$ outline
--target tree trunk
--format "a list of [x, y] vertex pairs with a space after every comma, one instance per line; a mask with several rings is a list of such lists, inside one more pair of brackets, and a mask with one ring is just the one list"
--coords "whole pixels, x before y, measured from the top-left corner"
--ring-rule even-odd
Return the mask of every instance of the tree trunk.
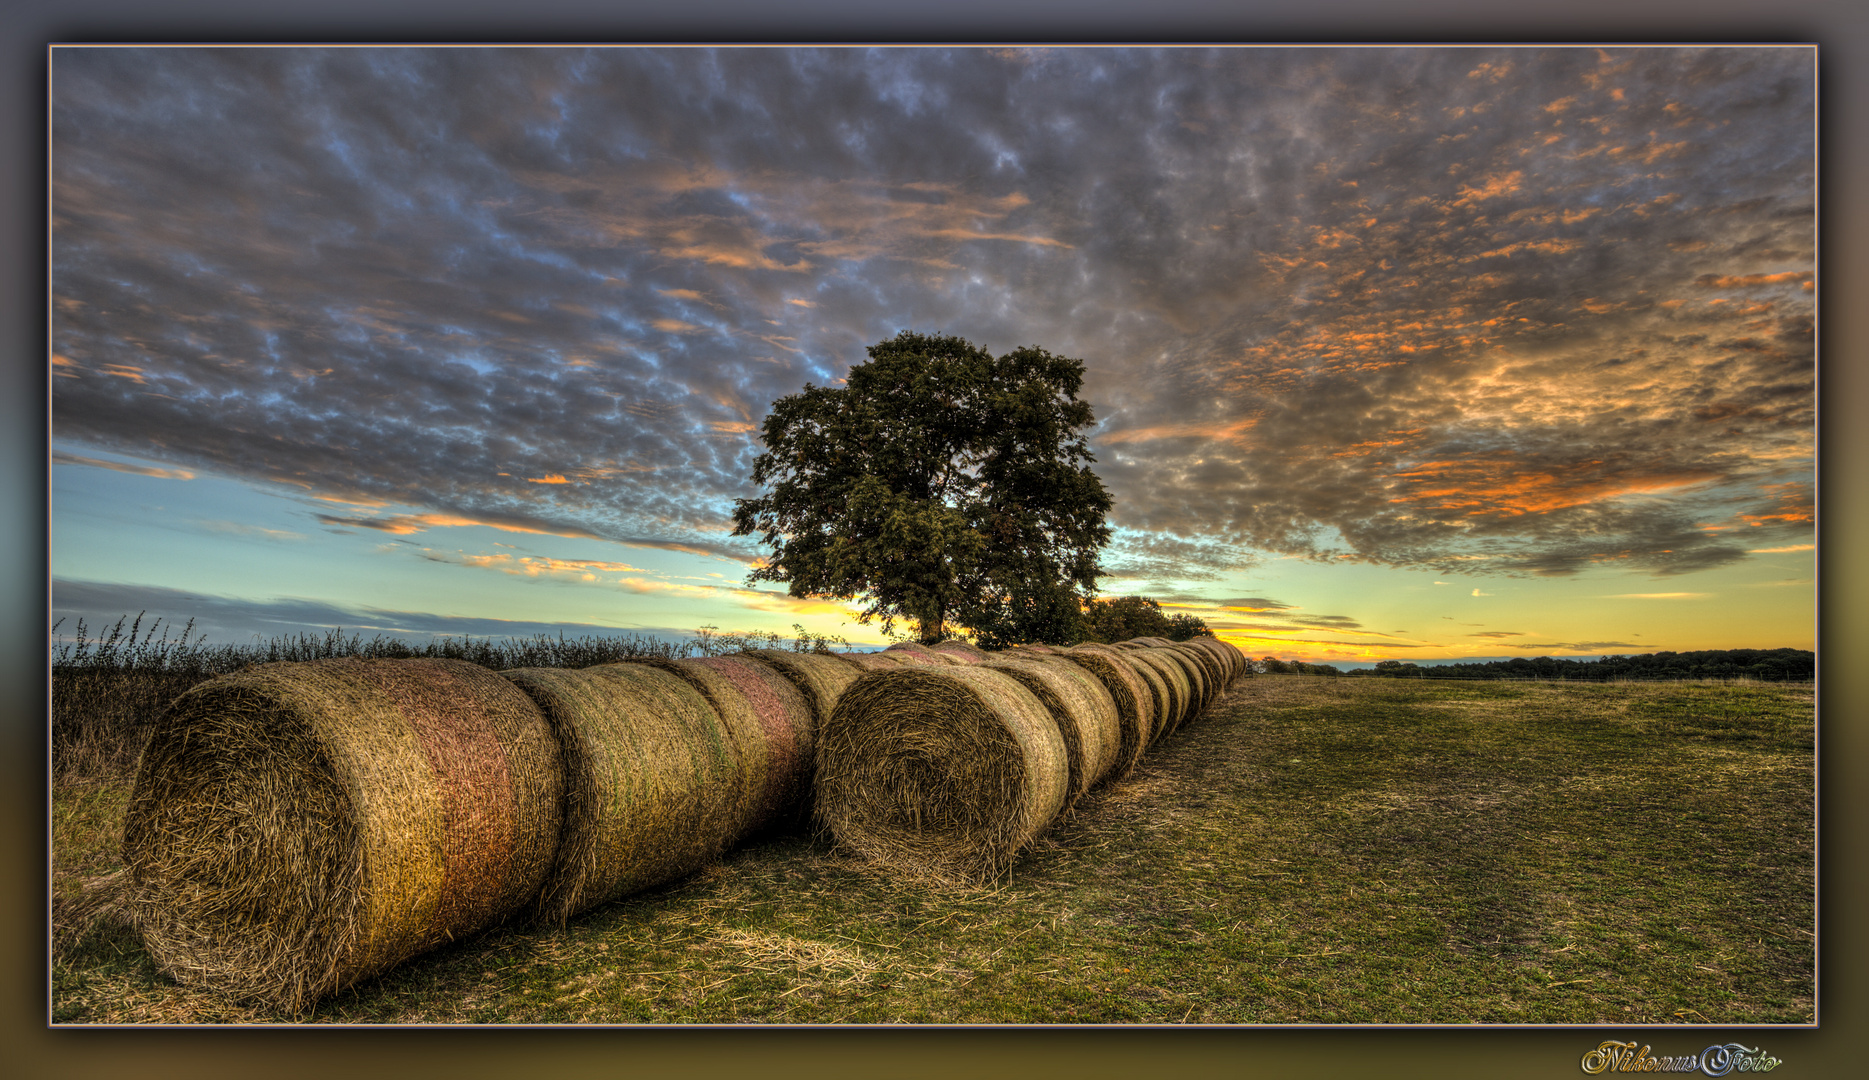
[[942, 640], [945, 634], [944, 625], [944, 615], [938, 614], [932, 618], [919, 621], [921, 644], [931, 646]]

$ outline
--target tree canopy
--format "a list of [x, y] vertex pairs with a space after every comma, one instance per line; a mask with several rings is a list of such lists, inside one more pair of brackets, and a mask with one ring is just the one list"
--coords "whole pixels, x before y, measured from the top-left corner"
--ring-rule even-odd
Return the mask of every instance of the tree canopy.
[[761, 431], [766, 449], [754, 462], [752, 480], [768, 489], [762, 497], [735, 502], [735, 535], [757, 535], [774, 551], [747, 579], [786, 582], [790, 594], [864, 601], [861, 622], [880, 617], [887, 633], [897, 618], [914, 621], [921, 641], [939, 641], [953, 625], [969, 630], [988, 649], [1026, 641], [1065, 643], [1081, 638], [1081, 602], [1093, 594], [1112, 500], [1089, 465], [1094, 460], [1080, 431], [1095, 421], [1090, 406], [1077, 398], [1085, 365], [1031, 346], [996, 357], [958, 337], [904, 332], [868, 348], [869, 361], [851, 368], [842, 388], [812, 387], [775, 401]]
[[1202, 619], [1183, 613], [1169, 614], [1162, 611], [1159, 602], [1149, 597], [1129, 596], [1106, 600], [1091, 600], [1085, 605], [1084, 620], [1086, 636], [1089, 640], [1111, 643], [1142, 637], [1159, 637], [1174, 641], [1186, 641], [1198, 636], [1215, 636]]

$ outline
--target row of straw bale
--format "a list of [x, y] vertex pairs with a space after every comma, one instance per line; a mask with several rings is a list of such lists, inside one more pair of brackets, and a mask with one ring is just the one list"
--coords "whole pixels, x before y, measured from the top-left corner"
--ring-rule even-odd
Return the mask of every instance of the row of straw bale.
[[126, 815], [123, 874], [106, 885], [114, 909], [139, 930], [154, 961], [177, 980], [294, 1012], [430, 948], [519, 916], [557, 924], [591, 907], [692, 873], [747, 837], [805, 821], [817, 732], [859, 667], [831, 656], [758, 651], [704, 659], [631, 661], [578, 669], [522, 669], [497, 673], [460, 661], [347, 659], [261, 665], [200, 684], [174, 702], [142, 758]]
[[[1094, 786], [1127, 775], [1148, 747], [1177, 728], [1240, 670], [1238, 650], [1157, 643], [986, 651], [959, 641], [836, 655], [754, 650], [730, 656], [497, 672], [453, 660], [333, 660], [262, 665], [201, 684], [177, 700], [143, 756], [126, 818], [123, 874], [112, 886], [118, 908], [141, 933], [153, 959], [177, 980], [295, 1012], [426, 950], [517, 917], [559, 924], [594, 906], [692, 874], [744, 839], [816, 819], [849, 848], [885, 863], [968, 877], [992, 876]], [[869, 843], [877, 813], [891, 841]]]
[[1198, 714], [1248, 667], [1242, 652], [1208, 637], [1180, 643], [1146, 637], [1113, 645], [1023, 646], [991, 653], [960, 643], [898, 645], [855, 661], [867, 670], [851, 682], [819, 732], [814, 783], [816, 821], [846, 849], [906, 875], [973, 883], [998, 877], [1048, 828], [1094, 787], [1127, 777], [1147, 750]]

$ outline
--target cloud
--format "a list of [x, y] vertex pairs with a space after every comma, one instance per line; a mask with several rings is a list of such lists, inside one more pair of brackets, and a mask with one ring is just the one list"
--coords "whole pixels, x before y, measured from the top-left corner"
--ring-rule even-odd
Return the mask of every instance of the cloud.
[[61, 49], [51, 88], [53, 427], [61, 441], [102, 454], [160, 457], [169, 472], [222, 475], [409, 513], [330, 515], [329, 525], [406, 534], [455, 520], [756, 558], [756, 546], [726, 537], [771, 402], [808, 385], [835, 386], [868, 346], [906, 328], [957, 333], [999, 352], [1030, 343], [1086, 361], [1098, 472], [1115, 497], [1112, 573], [1163, 584], [1222, 581], [1268, 554], [1469, 574], [1562, 576], [1604, 567], [1670, 577], [1810, 541], [1814, 463], [1814, 79], [1808, 50], [1734, 47], [1616, 49], [1573, 49], [1063, 49], [1004, 58], [979, 49], [293, 49]]
[[182, 469], [167, 469], [88, 457], [61, 451], [53, 451], [52, 458], [53, 464], [76, 465], [100, 468], [156, 478], [190, 480], [194, 479], [196, 473]]
[[685, 640], [693, 636], [693, 629], [569, 622], [545, 622], [452, 616], [287, 597], [251, 598], [198, 593], [153, 586], [55, 578], [52, 584], [52, 620], [65, 619], [58, 632], [69, 637], [82, 617], [90, 634], [120, 618], [145, 613], [144, 628], [158, 618], [177, 635], [193, 619], [191, 639], [204, 634], [209, 641], [242, 644], [308, 633], [320, 637], [334, 629], [368, 638], [381, 634], [420, 643], [438, 637], [528, 638], [537, 635], [578, 637], [638, 634], [668, 640]]
[[1638, 593], [1612, 594], [1604, 597], [1614, 599], [1657, 599], [1666, 600], [1689, 599], [1705, 599], [1714, 594], [1703, 592], [1656, 592], [1654, 593]]

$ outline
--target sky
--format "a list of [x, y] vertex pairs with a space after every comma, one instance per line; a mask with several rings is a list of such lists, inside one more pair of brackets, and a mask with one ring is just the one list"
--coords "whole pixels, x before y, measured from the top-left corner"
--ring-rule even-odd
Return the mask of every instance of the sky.
[[1096, 470], [1113, 497], [1105, 595], [1150, 595], [1256, 655], [1338, 664], [1815, 646], [1816, 53], [1811, 48], [54, 48], [50, 97], [51, 615], [93, 626], [142, 611], [231, 642], [331, 627], [409, 637], [806, 629], [872, 645], [884, 637], [844, 605], [745, 582], [763, 548], [730, 532], [771, 402], [810, 385], [835, 385], [868, 347], [905, 329], [959, 335], [996, 353], [1031, 344], [1084, 361]]

